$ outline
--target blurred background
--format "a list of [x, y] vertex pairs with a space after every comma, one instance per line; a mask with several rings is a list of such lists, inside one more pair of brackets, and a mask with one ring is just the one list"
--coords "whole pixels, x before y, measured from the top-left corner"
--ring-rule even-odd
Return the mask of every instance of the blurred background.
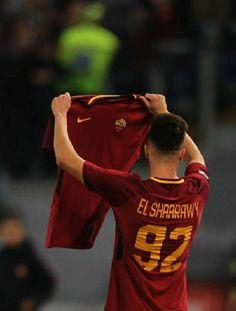
[[[236, 33], [236, 2], [232, 0], [110, 0], [98, 1], [62, 0], [0, 0], [0, 197], [0, 213], [13, 208], [21, 217], [38, 255], [44, 262], [55, 283], [47, 300], [40, 310], [47, 311], [101, 311], [106, 297], [114, 239], [114, 220], [112, 214], [108, 214], [105, 223], [93, 249], [86, 251], [55, 249], [44, 249], [44, 242], [56, 172], [53, 155], [43, 153], [40, 148], [50, 111], [51, 97], [67, 90], [74, 94], [123, 94], [152, 92], [165, 94], [171, 111], [183, 115], [190, 124], [190, 132], [201, 147], [208, 163], [211, 177], [211, 192], [200, 230], [192, 248], [188, 270], [190, 305], [190, 311], [236, 311], [236, 181]], [[147, 169], [142, 158], [133, 169], [143, 176], [147, 176]]]

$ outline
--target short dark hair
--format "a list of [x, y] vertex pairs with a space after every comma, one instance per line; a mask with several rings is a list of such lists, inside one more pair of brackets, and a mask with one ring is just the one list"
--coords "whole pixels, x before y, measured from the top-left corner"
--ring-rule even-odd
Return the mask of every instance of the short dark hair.
[[177, 115], [170, 113], [161, 114], [156, 116], [152, 123], [149, 133], [149, 139], [161, 153], [167, 154], [172, 153], [178, 151], [182, 147], [184, 139], [185, 134], [188, 130], [188, 126], [185, 120], [181, 117]]

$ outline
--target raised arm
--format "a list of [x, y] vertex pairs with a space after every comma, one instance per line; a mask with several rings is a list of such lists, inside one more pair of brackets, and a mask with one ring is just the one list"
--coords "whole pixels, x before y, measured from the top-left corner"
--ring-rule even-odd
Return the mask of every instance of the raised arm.
[[69, 138], [67, 128], [67, 114], [71, 106], [71, 98], [69, 93], [64, 93], [66, 94], [58, 96], [53, 99], [51, 108], [55, 118], [54, 139], [54, 148], [56, 159], [57, 165], [65, 170], [84, 184], [83, 178], [83, 174], [82, 173], [84, 161], [76, 152]]
[[[165, 96], [158, 94], [148, 94], [148, 92], [145, 96], [141, 96], [140, 98], [144, 103], [149, 112], [155, 115], [166, 113], [169, 113], [166, 101]], [[188, 134], [186, 132], [185, 136], [184, 143], [185, 152], [186, 150], [185, 159], [186, 165], [193, 163], [200, 163], [204, 165], [205, 165], [205, 162], [203, 157], [200, 151], [197, 146]]]
[[186, 133], [185, 136], [184, 143], [184, 147], [186, 152], [184, 160], [185, 160], [186, 165], [188, 165], [192, 163], [199, 163], [205, 165], [205, 161], [200, 151], [195, 143], [190, 136]]

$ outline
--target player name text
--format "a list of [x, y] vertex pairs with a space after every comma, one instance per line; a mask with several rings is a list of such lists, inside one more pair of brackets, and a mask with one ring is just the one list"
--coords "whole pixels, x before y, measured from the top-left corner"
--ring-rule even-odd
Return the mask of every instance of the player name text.
[[198, 216], [199, 202], [188, 203], [184, 204], [168, 204], [156, 202], [151, 202], [143, 198], [142, 197], [137, 208], [137, 213], [146, 216], [153, 218], [177, 219], [184, 219], [193, 218], [195, 215]]

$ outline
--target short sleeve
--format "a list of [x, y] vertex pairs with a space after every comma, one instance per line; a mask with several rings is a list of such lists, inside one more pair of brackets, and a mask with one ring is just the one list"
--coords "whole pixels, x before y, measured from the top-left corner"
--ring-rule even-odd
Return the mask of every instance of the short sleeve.
[[208, 170], [206, 166], [200, 163], [190, 163], [186, 168], [185, 175], [185, 179], [190, 182], [189, 183], [189, 190], [192, 192], [202, 194], [200, 193], [205, 193], [206, 196], [208, 196], [209, 188], [209, 175]]
[[138, 175], [126, 172], [103, 168], [89, 162], [85, 160], [83, 167], [83, 177], [85, 185], [90, 191], [94, 191], [102, 196], [113, 206], [117, 206], [121, 204], [135, 196], [137, 192], [137, 184], [141, 181]]

